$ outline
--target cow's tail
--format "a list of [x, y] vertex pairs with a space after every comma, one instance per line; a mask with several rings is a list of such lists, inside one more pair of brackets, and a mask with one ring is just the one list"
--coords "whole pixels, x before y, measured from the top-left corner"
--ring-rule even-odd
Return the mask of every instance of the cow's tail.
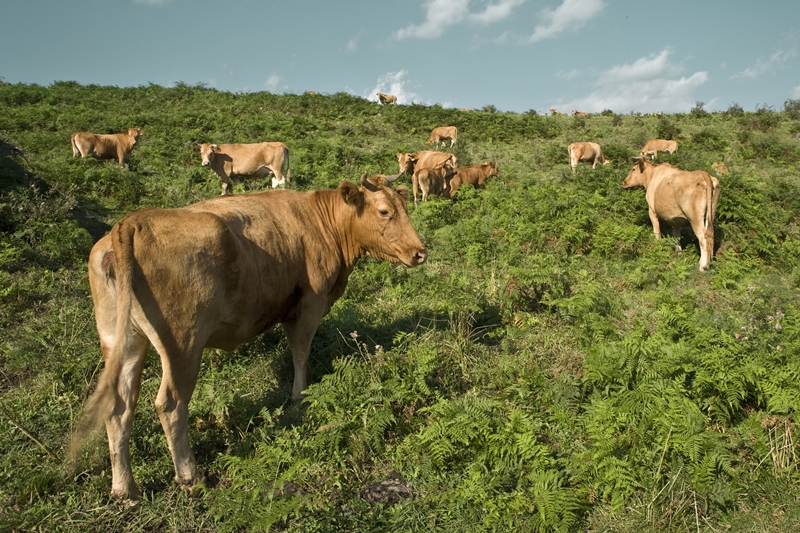
[[113, 259], [107, 267], [105, 257], [102, 265], [107, 278], [115, 277], [116, 293], [116, 321], [113, 345], [105, 356], [104, 368], [99, 376], [97, 387], [84, 406], [79, 422], [72, 436], [67, 455], [67, 465], [73, 467], [84, 444], [89, 437], [103, 426], [113, 412], [119, 408], [118, 388], [125, 360], [127, 340], [132, 332], [131, 323], [133, 263], [133, 241], [135, 226], [122, 220], [112, 228], [111, 233], [113, 248]]
[[573, 164], [574, 150], [574, 148], [571, 144], [568, 148], [569, 162], [570, 167], [574, 170], [576, 165], [577, 164]]
[[73, 158], [80, 156], [80, 151], [77, 145], [77, 139], [78, 133], [73, 133], [71, 136], [71, 143], [73, 154]]
[[419, 190], [419, 183], [418, 172], [414, 171], [412, 174], [412, 188], [414, 200], [414, 204], [417, 205], [418, 203], [417, 199]]
[[286, 184], [290, 184], [290, 161], [289, 156], [290, 158], [288, 147], [284, 147], [284, 164], [286, 168], [285, 176], [285, 180]]
[[711, 227], [713, 230], [713, 222], [716, 217], [716, 211], [720, 193], [720, 188], [716, 179], [710, 176], [709, 177], [707, 186], [706, 199], [707, 204], [706, 211], [706, 217], [704, 223], [704, 227], [707, 231]]

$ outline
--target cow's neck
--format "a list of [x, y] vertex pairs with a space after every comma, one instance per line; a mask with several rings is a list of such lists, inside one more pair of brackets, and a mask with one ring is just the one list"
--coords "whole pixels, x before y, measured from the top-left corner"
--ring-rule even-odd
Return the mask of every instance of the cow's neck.
[[356, 232], [354, 225], [356, 217], [355, 209], [344, 202], [341, 193], [337, 188], [333, 190], [315, 191], [318, 198], [316, 203], [318, 207], [321, 226], [321, 230], [335, 241], [342, 255], [343, 265], [348, 273], [351, 272], [358, 260], [365, 255], [365, 250], [358, 243], [354, 237]]

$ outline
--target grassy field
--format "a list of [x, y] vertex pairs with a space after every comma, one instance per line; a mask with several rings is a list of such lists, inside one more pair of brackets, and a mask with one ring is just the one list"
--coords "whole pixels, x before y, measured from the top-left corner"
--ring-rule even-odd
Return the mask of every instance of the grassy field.
[[[581, 119], [498, 112], [491, 106], [469, 112], [419, 105], [382, 107], [349, 94], [313, 95], [231, 94], [197, 86], [115, 88], [60, 82], [49, 86], [0, 84], [0, 531], [397, 531], [786, 532], [800, 528], [799, 435], [794, 417], [800, 406], [800, 146], [800, 102], [788, 101], [784, 109], [707, 113], [700, 104], [687, 114], [654, 116], [603, 114]], [[86, 447], [75, 472], [62, 466], [66, 444], [102, 366], [86, 271], [88, 250], [122, 215], [144, 207], [179, 207], [220, 194], [220, 182], [191, 150], [193, 143], [283, 141], [290, 147], [292, 189], [323, 189], [367, 173], [397, 173], [396, 152], [424, 149], [433, 126], [458, 125], [460, 138], [453, 150], [461, 166], [495, 160], [501, 172], [483, 191], [462, 187], [453, 201], [437, 198], [410, 210], [414, 225], [429, 250], [429, 261], [414, 270], [365, 258], [353, 272], [346, 292], [323, 322], [312, 344], [311, 383], [305, 408], [291, 403], [292, 359], [280, 329], [229, 352], [207, 349], [190, 411], [192, 447], [209, 482], [191, 495], [174, 485], [171, 459], [153, 405], [161, 368], [155, 352], [149, 353], [131, 444], [135, 476], [146, 496], [136, 505], [111, 499], [108, 451], [103, 434]], [[678, 152], [658, 158], [688, 170], [709, 170], [716, 160], [727, 164], [716, 224], [717, 254], [708, 273], [697, 272], [699, 252], [694, 235], [683, 233], [684, 252], [675, 252], [675, 238], [654, 239], [643, 192], [621, 189], [632, 156], [653, 137], [678, 139]], [[114, 133], [131, 126], [145, 129], [128, 165], [72, 158], [69, 139], [72, 132]], [[613, 164], [569, 170], [566, 147], [573, 141], [598, 141]], [[395, 504], [369, 503], [365, 488], [388, 479], [414, 495]], [[269, 179], [237, 185], [236, 193], [264, 190]]]

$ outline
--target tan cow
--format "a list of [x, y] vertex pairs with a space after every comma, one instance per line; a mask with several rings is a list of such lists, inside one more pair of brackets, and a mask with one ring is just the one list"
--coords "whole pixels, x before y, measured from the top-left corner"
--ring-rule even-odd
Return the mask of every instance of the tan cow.
[[441, 142], [444, 147], [448, 138], [451, 142], [450, 146], [452, 147], [457, 140], [457, 127], [453, 126], [441, 126], [433, 129], [428, 140], [428, 143], [436, 143], [437, 145]]
[[579, 111], [573, 109], [572, 112], [574, 117], [588, 117], [591, 115], [587, 112], [583, 112]]
[[73, 157], [85, 158], [91, 155], [98, 159], [117, 159], [119, 165], [124, 165], [129, 158], [133, 149], [137, 143], [138, 137], [144, 134], [143, 129], [129, 128], [125, 132], [117, 134], [95, 134], [83, 132], [72, 133], [71, 142]]
[[377, 94], [380, 104], [384, 105], [391, 104], [397, 105], [397, 98], [395, 95], [391, 95], [378, 92]]
[[596, 168], [597, 161], [604, 165], [611, 162], [606, 160], [603, 155], [602, 150], [599, 144], [592, 142], [577, 142], [569, 145], [568, 151], [571, 167], [574, 173], [579, 161], [592, 162], [592, 169]]
[[[701, 257], [699, 264], [699, 271], [707, 270], [714, 251], [714, 230], [713, 225], [721, 191], [719, 181], [704, 171], [685, 171], [667, 164], [654, 164], [645, 157], [638, 158], [631, 171], [621, 185], [626, 189], [645, 189], [650, 218], [656, 238], [661, 236], [660, 222], [672, 226], [673, 237], [679, 238], [682, 228], [690, 226], [697, 237], [700, 244]], [[681, 250], [680, 243], [675, 248]]]
[[426, 168], [432, 169], [438, 166], [443, 166], [447, 161], [452, 168], [457, 168], [457, 161], [456, 156], [450, 153], [437, 151], [420, 151], [412, 153], [397, 153], [400, 174], [407, 173], [413, 175], [417, 171]]
[[[289, 154], [288, 147], [283, 142], [264, 142], [253, 144], [215, 144], [205, 143], [193, 146], [193, 151], [201, 154], [203, 166], [209, 166], [222, 181], [222, 195], [232, 194], [231, 180], [235, 184], [241, 183], [243, 177], [262, 177], [272, 173], [272, 188], [289, 183], [290, 178], [289, 169]], [[283, 170], [285, 166], [286, 174], [284, 179]]]
[[559, 112], [555, 109], [550, 109], [552, 116], [566, 116], [566, 114], [564, 113]]
[[104, 422], [109, 439], [113, 495], [134, 499], [140, 494], [133, 477], [129, 447], [133, 419], [148, 347], [152, 345], [162, 360], [162, 379], [155, 403], [174, 464], [176, 482], [189, 487], [203, 480], [189, 444], [187, 408], [196, 384], [204, 347], [230, 350], [279, 324], [284, 330], [294, 363], [293, 399], [301, 399], [308, 382], [307, 366], [312, 340], [321, 321], [344, 292], [350, 275], [359, 260], [366, 255], [411, 267], [423, 264], [428, 254], [411, 224], [407, 211], [408, 187], [392, 188], [384, 179], [360, 183], [342, 181], [337, 189], [303, 192], [280, 190], [219, 198], [176, 209], [147, 209], [127, 215], [93, 246], [89, 259], [89, 276], [101, 348], [106, 362], [70, 448], [73, 457], [90, 432]]
[[449, 181], [449, 186], [446, 195], [452, 198], [461, 186], [465, 184], [469, 184], [476, 188], [484, 187], [486, 180], [490, 177], [499, 177], [497, 164], [493, 161], [488, 163], [485, 162], [480, 165], [473, 165], [456, 169], [454, 174]]
[[422, 202], [426, 202], [429, 194], [443, 195], [448, 187], [448, 182], [455, 170], [449, 159], [442, 164], [438, 165], [433, 168], [423, 168], [416, 171], [412, 177], [414, 204], [418, 206], [418, 192], [421, 192]]
[[639, 153], [639, 156], [644, 156], [651, 155], [652, 160], [656, 159], [658, 151], [667, 152], [671, 154], [676, 152], [678, 147], [677, 141], [660, 139], [652, 139], [647, 141], [645, 145]]
[[729, 173], [729, 171], [727, 167], [724, 162], [720, 161], [716, 161], [718, 162], [714, 162], [711, 166], [714, 171], [718, 174], [720, 175]]

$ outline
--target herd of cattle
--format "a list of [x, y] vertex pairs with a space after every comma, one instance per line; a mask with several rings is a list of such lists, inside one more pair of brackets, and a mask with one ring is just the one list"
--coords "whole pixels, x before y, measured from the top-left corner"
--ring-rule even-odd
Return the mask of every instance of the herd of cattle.
[[[199, 144], [194, 149], [223, 182], [221, 197], [174, 209], [147, 209], [124, 216], [91, 250], [88, 269], [96, 320], [105, 365], [70, 446], [73, 455], [94, 427], [104, 423], [109, 440], [113, 495], [136, 499], [140, 494], [132, 473], [129, 443], [147, 348], [152, 345], [160, 356], [164, 373], [155, 403], [168, 442], [178, 483], [190, 487], [203, 479], [190, 446], [188, 431], [188, 405], [196, 384], [203, 350], [208, 347], [230, 350], [280, 323], [285, 333], [294, 363], [293, 399], [301, 399], [308, 382], [308, 361], [313, 337], [324, 316], [344, 293], [349, 277], [359, 259], [367, 255], [411, 267], [424, 263], [428, 254], [408, 216], [409, 188], [391, 184], [402, 174], [411, 174], [415, 204], [420, 190], [424, 202], [431, 193], [451, 197], [466, 183], [480, 188], [488, 178], [499, 176], [495, 161], [459, 168], [454, 154], [430, 150], [397, 154], [399, 175], [362, 175], [359, 184], [343, 180], [336, 189], [304, 192], [281, 189], [258, 194], [232, 195], [229, 182], [239, 183], [242, 177], [272, 175], [273, 188], [289, 183], [289, 150], [283, 142], [250, 144]], [[676, 152], [675, 141], [653, 140], [645, 144], [622, 186], [627, 189], [644, 188], [655, 235], [661, 237], [660, 223], [671, 225], [677, 237], [682, 227], [691, 226], [701, 245], [700, 271], [707, 269], [714, 250], [713, 222], [720, 195], [719, 181], [704, 171], [684, 171], [670, 165], [652, 163], [659, 151]], [[118, 135], [73, 134], [71, 140], [74, 156], [114, 159], [124, 165], [143, 130], [132, 128]], [[567, 147], [573, 172], [579, 161], [608, 164], [598, 143], [582, 142]], [[457, 142], [457, 127], [434, 128], [429, 143]]]

